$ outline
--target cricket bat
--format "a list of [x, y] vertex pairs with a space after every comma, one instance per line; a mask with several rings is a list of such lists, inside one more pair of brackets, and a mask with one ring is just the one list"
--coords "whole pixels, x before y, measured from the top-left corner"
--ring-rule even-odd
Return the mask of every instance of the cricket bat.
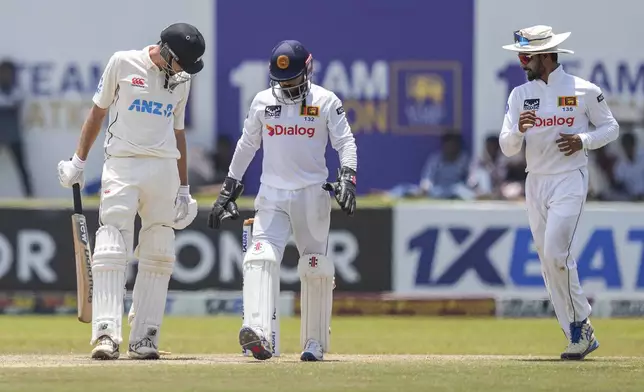
[[92, 262], [92, 254], [89, 239], [89, 234], [85, 216], [83, 212], [82, 202], [80, 188], [79, 184], [73, 184], [73, 190], [74, 212], [72, 216], [72, 227], [74, 251], [75, 255], [77, 284], [77, 314], [79, 322], [88, 323], [92, 322], [92, 308], [93, 282], [91, 266]]

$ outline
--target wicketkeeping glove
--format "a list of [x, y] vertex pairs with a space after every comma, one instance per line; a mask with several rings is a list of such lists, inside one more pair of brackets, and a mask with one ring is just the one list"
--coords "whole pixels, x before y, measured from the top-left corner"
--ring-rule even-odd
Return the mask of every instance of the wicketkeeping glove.
[[238, 197], [242, 194], [244, 187], [242, 183], [230, 177], [226, 177], [219, 195], [213, 206], [208, 219], [208, 227], [214, 229], [218, 229], [224, 219], [230, 218], [236, 220], [239, 216], [238, 208], [235, 202]]
[[337, 182], [331, 183], [326, 183], [322, 186], [325, 190], [334, 192], [335, 198], [342, 210], [350, 216], [354, 215], [356, 208], [356, 171], [347, 167], [342, 167], [338, 174]]

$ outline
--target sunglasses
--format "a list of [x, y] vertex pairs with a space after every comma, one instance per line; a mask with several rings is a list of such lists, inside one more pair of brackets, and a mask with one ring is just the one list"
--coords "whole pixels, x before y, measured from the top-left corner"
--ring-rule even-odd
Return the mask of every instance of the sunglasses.
[[527, 65], [530, 61], [534, 54], [527, 54], [521, 53], [517, 55], [522, 65]]
[[530, 42], [545, 40], [552, 38], [551, 36], [540, 38], [529, 39], [523, 36], [519, 30], [518, 30], [513, 33], [514, 37], [514, 42], [520, 46], [526, 46], [530, 44]]

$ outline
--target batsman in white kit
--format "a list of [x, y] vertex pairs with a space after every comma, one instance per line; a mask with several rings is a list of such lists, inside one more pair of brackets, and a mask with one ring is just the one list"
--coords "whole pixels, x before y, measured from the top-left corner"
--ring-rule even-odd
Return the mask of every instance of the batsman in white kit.
[[[500, 146], [506, 157], [518, 154], [525, 139], [526, 146], [527, 176], [525, 189], [528, 220], [542, 267], [543, 278], [558, 320], [569, 342], [560, 358], [567, 360], [580, 360], [599, 347], [590, 319], [591, 307], [582, 289], [573, 255], [575, 236], [586, 199], [588, 187], [587, 151], [601, 148], [618, 137], [619, 127], [610, 110], [599, 87], [590, 82], [566, 73], [558, 62], [558, 53], [574, 53], [558, 46], [569, 37], [570, 32], [555, 34], [550, 26], [537, 25], [514, 32], [514, 44], [502, 46], [507, 50], [517, 52], [522, 66], [527, 74], [528, 82], [513, 89], [509, 96], [503, 125], [500, 135]], [[594, 125], [595, 130], [589, 131], [589, 122]]]
[[[58, 163], [58, 173], [61, 186], [70, 187], [75, 183], [84, 184], [83, 171], [86, 159], [109, 109], [109, 124], [105, 141], [99, 219], [100, 226], [96, 233], [92, 267], [94, 285], [91, 344], [95, 346], [91, 354], [94, 359], [117, 359], [122, 338], [122, 324], [127, 262], [133, 254], [138, 260], [138, 272], [133, 291], [133, 303], [128, 320], [131, 326], [128, 355], [132, 359], [159, 359], [158, 344], [169, 282], [175, 260], [174, 229], [183, 229], [193, 221], [197, 213], [197, 205], [190, 195], [187, 174], [186, 143], [184, 129], [185, 110], [189, 92], [191, 76], [202, 70], [205, 41], [200, 32], [191, 24], [177, 23], [162, 30], [159, 43], [139, 50], [115, 52], [106, 66], [93, 100], [93, 105], [83, 126], [78, 147], [72, 159]], [[138, 246], [133, 251], [134, 221], [137, 212], [141, 219]]]
[[[320, 361], [329, 349], [333, 283], [335, 268], [327, 253], [331, 206], [329, 191], [333, 191], [336, 199], [343, 211], [352, 216], [356, 209], [355, 192], [357, 161], [356, 144], [340, 99], [333, 93], [311, 82], [312, 68], [312, 56], [299, 41], [288, 40], [281, 42], [273, 49], [269, 63], [270, 88], [260, 92], [253, 99], [224, 184], [210, 215], [208, 225], [216, 230], [225, 218], [237, 219], [239, 215], [235, 201], [243, 191], [242, 178], [257, 150], [263, 144], [263, 169], [260, 188], [255, 201], [255, 215], [252, 235], [253, 239], [243, 260], [243, 288], [244, 320], [239, 335], [239, 342], [243, 349], [250, 351], [255, 359], [264, 360], [272, 358], [272, 349], [270, 341], [274, 302], [273, 292], [274, 274], [279, 274], [279, 266], [291, 233], [299, 253], [298, 270], [301, 282], [301, 361]], [[333, 147], [339, 154], [341, 167], [336, 183], [325, 183], [328, 175], [325, 158], [325, 151], [329, 138]]]

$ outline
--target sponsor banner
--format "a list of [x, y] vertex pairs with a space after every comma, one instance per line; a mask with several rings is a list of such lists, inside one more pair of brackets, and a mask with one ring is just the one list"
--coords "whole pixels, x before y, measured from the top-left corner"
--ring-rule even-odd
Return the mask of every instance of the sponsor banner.
[[554, 309], [549, 299], [547, 298], [538, 297], [534, 298], [498, 298], [496, 304], [496, 315], [500, 318], [551, 318], [555, 317]]
[[[227, 315], [242, 316], [242, 304], [243, 300], [241, 291], [206, 291], [186, 292], [170, 291], [168, 294], [168, 301], [172, 300], [171, 308], [167, 303], [166, 310], [166, 315], [187, 316], [204, 316]], [[294, 315], [294, 294], [291, 292], [282, 292], [278, 300], [280, 316], [288, 317]], [[126, 301], [126, 309], [130, 309], [129, 308]]]
[[[580, 2], [563, 2], [556, 0], [543, 0], [538, 8], [527, 12], [516, 12], [516, 2], [509, 0], [490, 1], [478, 0], [476, 4], [475, 21], [475, 50], [474, 85], [475, 97], [474, 129], [478, 130], [475, 139], [476, 152], [482, 150], [487, 132], [499, 134], [502, 123], [507, 98], [512, 88], [526, 81], [525, 73], [521, 68], [516, 54], [502, 49], [502, 45], [513, 43], [513, 32], [517, 29], [545, 23], [553, 27], [555, 33], [572, 32], [571, 36], [559, 47], [574, 50], [574, 54], [560, 54], [559, 59], [567, 72], [588, 80], [600, 86], [618, 121], [626, 122], [641, 121], [643, 115], [642, 106], [644, 102], [644, 56], [631, 48], [639, 46], [639, 38], [644, 32], [644, 26], [639, 20], [640, 11], [644, 11], [644, 3], [632, 3], [627, 0], [616, 0], [607, 8], [602, 0], [586, 0], [580, 9]], [[601, 23], [606, 26], [629, 26], [629, 34], [624, 35], [620, 29], [598, 29], [596, 25], [587, 23], [587, 16], [596, 9], [601, 9]], [[577, 14], [581, 17], [569, 17]]]
[[[163, 28], [180, 20], [187, 21], [197, 26], [205, 37], [207, 44], [204, 70], [195, 78], [187, 108], [188, 141], [210, 146], [213, 140], [212, 131], [214, 123], [215, 109], [213, 101], [214, 51], [215, 36], [213, 14], [214, 2], [198, 0], [184, 0], [181, 7], [176, 7], [176, 2], [169, 0], [157, 0], [151, 8], [148, 3], [117, 0], [109, 2], [112, 9], [122, 10], [137, 23], [120, 23], [116, 29], [114, 19], [107, 17], [79, 17], [78, 13], [69, 10], [83, 10], [96, 15], [104, 11], [99, 4], [93, 6], [82, 0], [62, 0], [35, 4], [19, 0], [3, 0], [3, 15], [9, 15], [0, 26], [0, 35], [14, 39], [0, 41], [0, 52], [18, 64], [18, 83], [26, 98], [22, 108], [24, 153], [36, 197], [66, 197], [71, 193], [59, 185], [55, 174], [57, 162], [70, 158], [76, 147], [82, 124], [92, 104], [91, 99], [97, 88], [104, 67], [112, 54], [117, 51], [137, 49], [156, 43]], [[22, 185], [12, 156], [0, 149], [0, 197], [22, 197]], [[101, 132], [88, 159], [85, 171], [88, 188], [95, 189], [102, 169], [104, 132]], [[43, 37], [47, 38], [47, 44], [43, 45]]]
[[[556, 318], [552, 304], [547, 295], [526, 295], [522, 293], [510, 293], [497, 297], [496, 302], [496, 316], [500, 318]], [[593, 297], [587, 299], [593, 308], [593, 312], [592, 317], [603, 317], [604, 313], [596, 308], [597, 302]]]
[[77, 315], [77, 300], [75, 292], [71, 293], [25, 292], [2, 292], [0, 295], [0, 314], [15, 315], [37, 314], [68, 315]]
[[[446, 129], [456, 128], [462, 133], [467, 147], [471, 138], [474, 0], [456, 0], [439, 4], [421, 0], [390, 1], [386, 0], [359, 1], [327, 0], [322, 7], [316, 2], [301, 2], [295, 7], [287, 0], [253, 3], [252, 12], [248, 12], [248, 3], [243, 1], [218, 1], [216, 10], [217, 36], [217, 129], [235, 141], [240, 135], [243, 122], [254, 94], [268, 87], [268, 61], [272, 49], [279, 41], [294, 35], [291, 23], [274, 23], [259, 35], [252, 29], [239, 29], [239, 15], [244, 15], [244, 23], [249, 26], [266, 25], [266, 15], [273, 15], [277, 9], [287, 9], [291, 20], [306, 21], [306, 28], [298, 30], [297, 37], [313, 54], [314, 81], [336, 93], [341, 99], [359, 146], [359, 178], [357, 189], [359, 193], [388, 188], [403, 182], [418, 183], [421, 168], [430, 153], [437, 150], [439, 139], [435, 136]], [[245, 192], [253, 194], [258, 190], [262, 154], [260, 150], [245, 176]], [[338, 154], [328, 146], [329, 177], [335, 179]], [[387, 151], [387, 165], [382, 165], [383, 151]], [[432, 39], [445, 36], [447, 31], [451, 39]], [[274, 113], [275, 108], [268, 107], [266, 113]], [[329, 29], [329, 21], [333, 21], [333, 28]]]
[[635, 318], [644, 317], [644, 293], [628, 294], [630, 295], [618, 294], [604, 294], [598, 297], [593, 306], [593, 317], [620, 318]]
[[[347, 293], [334, 293], [332, 314], [338, 316], [372, 316], [381, 315], [404, 316], [495, 316], [495, 300], [491, 298], [446, 298], [442, 299], [432, 298], [401, 298], [378, 293], [351, 294]], [[295, 297], [294, 314], [299, 315], [301, 311], [299, 295]]]
[[[457, 295], [477, 296], [501, 294], [520, 291], [525, 293], [542, 295], [547, 298], [538, 257], [527, 221], [527, 213], [522, 205], [505, 203], [479, 202], [470, 204], [456, 203], [438, 203], [434, 204], [404, 203], [395, 207], [394, 222], [393, 289], [398, 294]], [[643, 208], [637, 205], [615, 204], [605, 205], [589, 203], [579, 222], [572, 254], [576, 257], [580, 279], [585, 292], [590, 296], [601, 293], [615, 293], [627, 295], [644, 292], [644, 224], [642, 220]]]
[[608, 317], [613, 318], [626, 318], [635, 317], [637, 318], [644, 317], [644, 299], [641, 298], [637, 299], [631, 299], [609, 300], [608, 304], [609, 313]]
[[[73, 291], [76, 287], [75, 265], [71, 229], [69, 222], [71, 211], [58, 210], [0, 209], [0, 286], [5, 290], [16, 290]], [[362, 209], [353, 219], [338, 209], [333, 209], [328, 246], [328, 255], [335, 264], [337, 291], [389, 291], [391, 287], [391, 243], [392, 211], [387, 209]], [[208, 210], [202, 210], [192, 224], [184, 230], [176, 232], [175, 244], [177, 257], [169, 290], [241, 290], [242, 284], [241, 266], [242, 260], [242, 219], [251, 217], [252, 211], [242, 211], [242, 218], [236, 221], [225, 221], [221, 230], [214, 231], [207, 228]], [[281, 290], [286, 291], [299, 291], [299, 276], [297, 272], [298, 253], [291, 238], [285, 252], [281, 270]], [[90, 233], [94, 233], [97, 227], [97, 210], [86, 210], [87, 222]], [[128, 288], [132, 288], [136, 262], [130, 262], [128, 272]], [[138, 218], [135, 226], [138, 233], [139, 223]], [[89, 242], [93, 244], [93, 235]]]
[[[241, 315], [242, 292], [218, 291], [180, 292], [169, 291], [166, 301], [165, 316], [188, 316]], [[76, 292], [1, 292], [0, 297], [0, 314], [17, 315], [35, 314], [70, 315], [77, 315]], [[294, 296], [292, 292], [282, 292], [279, 299], [280, 315], [287, 317], [293, 315]], [[132, 292], [127, 292], [124, 302], [124, 315], [128, 315], [132, 302]]]
[[[554, 309], [547, 296], [539, 295], [526, 295], [525, 293], [513, 292], [497, 297], [496, 302], [496, 315], [500, 318], [555, 318]], [[600, 293], [588, 298], [592, 308], [591, 318], [637, 318], [644, 317], [644, 294], [619, 295], [615, 295], [608, 293]]]

